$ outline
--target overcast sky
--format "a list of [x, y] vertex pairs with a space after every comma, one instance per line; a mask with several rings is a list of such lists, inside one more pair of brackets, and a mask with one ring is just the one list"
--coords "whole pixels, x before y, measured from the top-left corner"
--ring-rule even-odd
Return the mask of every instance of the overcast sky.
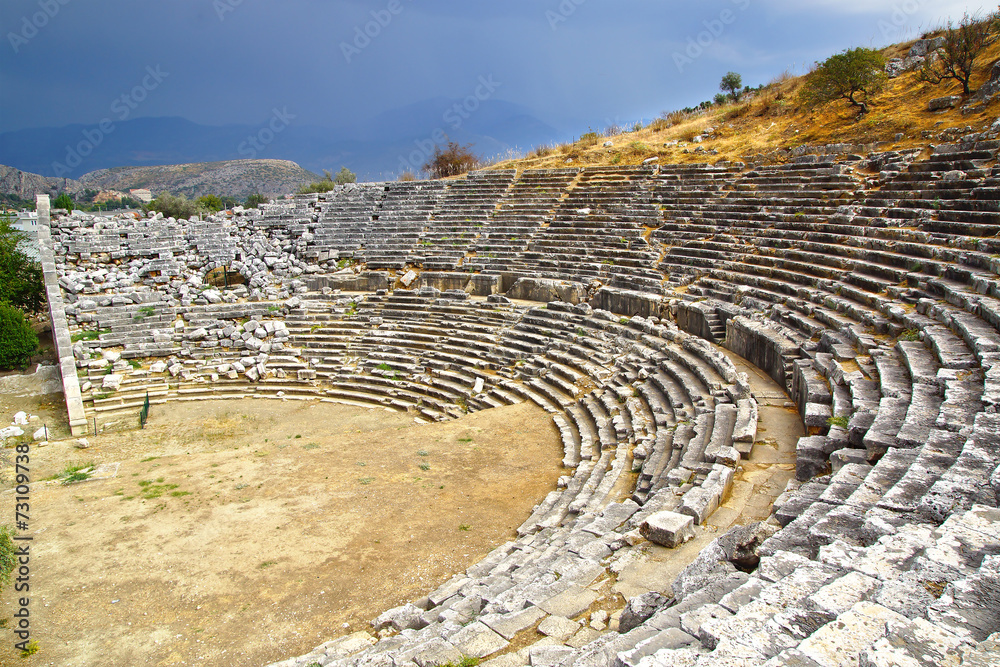
[[563, 133], [646, 118], [712, 98], [722, 75], [731, 69], [742, 74], [745, 84], [763, 84], [787, 69], [799, 74], [811, 63], [848, 47], [884, 44], [919, 37], [920, 33], [966, 11], [996, 9], [996, 3], [917, 0], [496, 0], [492, 2], [424, 0], [2, 0], [0, 22], [5, 43], [0, 44], [0, 131], [77, 123], [91, 124], [110, 117], [177, 116], [208, 125], [264, 123], [277, 107], [296, 115], [298, 123], [333, 127], [435, 97], [463, 98], [483, 91], [481, 80], [491, 81], [489, 97], [522, 105]]

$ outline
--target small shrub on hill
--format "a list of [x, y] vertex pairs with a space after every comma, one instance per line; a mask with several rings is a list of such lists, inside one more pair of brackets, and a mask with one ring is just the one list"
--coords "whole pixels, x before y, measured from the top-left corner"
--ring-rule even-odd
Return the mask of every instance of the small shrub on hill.
[[479, 158], [471, 152], [472, 144], [468, 144], [464, 146], [452, 141], [448, 141], [446, 149], [436, 145], [434, 153], [428, 161], [423, 166], [423, 170], [435, 178], [442, 178], [459, 175], [475, 169], [479, 164]]
[[949, 20], [944, 37], [943, 55], [937, 60], [927, 59], [919, 75], [920, 80], [936, 85], [948, 80], [953, 80], [961, 84], [965, 95], [971, 94], [970, 82], [974, 69], [976, 59], [1000, 38], [1000, 11], [984, 16], [980, 14], [964, 14], [957, 27]]

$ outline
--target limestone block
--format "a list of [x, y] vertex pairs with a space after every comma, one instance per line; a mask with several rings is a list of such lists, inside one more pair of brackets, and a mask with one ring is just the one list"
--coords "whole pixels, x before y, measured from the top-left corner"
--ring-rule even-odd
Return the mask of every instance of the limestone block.
[[693, 517], [669, 511], [662, 511], [649, 516], [640, 526], [640, 533], [647, 539], [655, 543], [672, 548], [676, 547], [685, 542], [694, 538]]
[[116, 391], [120, 389], [124, 376], [115, 374], [111, 374], [104, 377], [102, 384], [102, 388]]

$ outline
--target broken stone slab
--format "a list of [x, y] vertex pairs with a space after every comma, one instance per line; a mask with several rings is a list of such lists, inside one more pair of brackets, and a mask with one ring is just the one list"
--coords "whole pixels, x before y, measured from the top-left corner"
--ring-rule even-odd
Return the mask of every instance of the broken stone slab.
[[841, 448], [831, 453], [829, 458], [832, 474], [836, 474], [840, 469], [847, 465], [854, 464], [865, 464], [868, 462], [866, 450], [849, 448]]
[[800, 437], [796, 445], [796, 480], [804, 482], [824, 473], [829, 469], [829, 456], [832, 452], [832, 446], [829, 438], [821, 435]]
[[737, 404], [738, 410], [736, 424], [733, 430], [733, 440], [741, 454], [748, 454], [756, 437], [758, 421], [758, 405], [755, 399], [740, 399]]
[[580, 629], [581, 625], [577, 622], [565, 617], [559, 616], [549, 616], [540, 622], [536, 630], [544, 635], [551, 637], [561, 642], [564, 642], [574, 635]]
[[661, 608], [667, 605], [670, 599], [659, 592], [651, 591], [630, 598], [620, 616], [618, 630], [622, 634], [626, 633], [643, 623], [651, 617]]
[[538, 607], [550, 614], [572, 618], [577, 616], [584, 611], [599, 597], [597, 593], [587, 588], [575, 584], [566, 590], [541, 602]]
[[436, 637], [421, 645], [417, 652], [412, 656], [412, 660], [420, 667], [437, 667], [441, 665], [457, 665], [466, 657], [453, 645], [440, 637]]
[[517, 280], [505, 294], [510, 299], [533, 301], [545, 303], [552, 301], [560, 301], [573, 304], [586, 302], [588, 294], [586, 286], [581, 283], [540, 278], [530, 278], [522, 277]]
[[519, 632], [533, 626], [546, 616], [546, 612], [535, 606], [530, 606], [524, 609], [504, 614], [488, 614], [481, 616], [479, 620], [506, 639], [510, 640]]
[[672, 590], [678, 601], [682, 600], [688, 595], [701, 589], [711, 582], [736, 571], [735, 566], [729, 562], [724, 551], [717, 540], [713, 540], [677, 577], [672, 585]]
[[734, 527], [718, 538], [716, 540], [727, 560], [743, 570], [751, 570], [757, 567], [760, 560], [758, 550], [761, 544], [778, 531], [779, 527], [771, 523], [761, 521], [745, 525]]
[[639, 527], [640, 534], [650, 541], [670, 548], [674, 548], [695, 537], [693, 517], [669, 511], [661, 511], [647, 517]]
[[576, 652], [572, 647], [549, 644], [537, 644], [529, 648], [528, 653], [530, 667], [556, 667], [563, 664], [567, 659]]
[[[714, 424], [709, 443], [706, 448], [704, 455], [706, 460], [729, 465], [733, 464], [733, 454], [728, 451], [733, 449], [733, 432], [738, 416], [738, 410], [735, 405], [719, 403], [715, 406]], [[734, 458], [738, 461], [740, 457], [736, 452]]]
[[481, 622], [477, 621], [464, 627], [449, 638], [449, 642], [465, 655], [477, 658], [482, 658], [505, 648], [509, 643], [506, 639]]
[[733, 468], [724, 465], [714, 464], [711, 471], [699, 487], [692, 488], [684, 494], [680, 511], [693, 517], [696, 524], [702, 525], [720, 505], [732, 487], [734, 472]]
[[397, 631], [409, 629], [420, 629], [426, 625], [422, 618], [424, 611], [411, 603], [406, 604], [389, 610], [383, 613], [370, 623], [375, 631], [379, 631], [391, 626]]
[[119, 390], [124, 379], [123, 375], [112, 374], [103, 377], [102, 388], [114, 391]]
[[[694, 637], [678, 628], [669, 628], [637, 643], [633, 649], [619, 652], [614, 663], [615, 667], [637, 667], [644, 666], [651, 667], [664, 664], [676, 666], [690, 664], [675, 662], [673, 652], [679, 649], [693, 648], [696, 644], [700, 649], [700, 642]], [[669, 661], [663, 662], [655, 660], [651, 656], [658, 658], [670, 651]]]

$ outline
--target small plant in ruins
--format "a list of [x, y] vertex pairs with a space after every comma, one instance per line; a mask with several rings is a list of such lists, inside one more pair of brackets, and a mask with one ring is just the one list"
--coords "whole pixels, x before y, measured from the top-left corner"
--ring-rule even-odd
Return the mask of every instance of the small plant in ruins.
[[470, 656], [465, 656], [457, 663], [451, 662], [441, 665], [441, 667], [477, 667], [480, 663], [480, 659]]
[[845, 416], [836, 416], [834, 417], [830, 417], [827, 421], [828, 425], [832, 427], [847, 428], [849, 423], [849, 417]]
[[60, 483], [66, 485], [86, 480], [90, 478], [94, 464], [69, 466], [59, 475]]

